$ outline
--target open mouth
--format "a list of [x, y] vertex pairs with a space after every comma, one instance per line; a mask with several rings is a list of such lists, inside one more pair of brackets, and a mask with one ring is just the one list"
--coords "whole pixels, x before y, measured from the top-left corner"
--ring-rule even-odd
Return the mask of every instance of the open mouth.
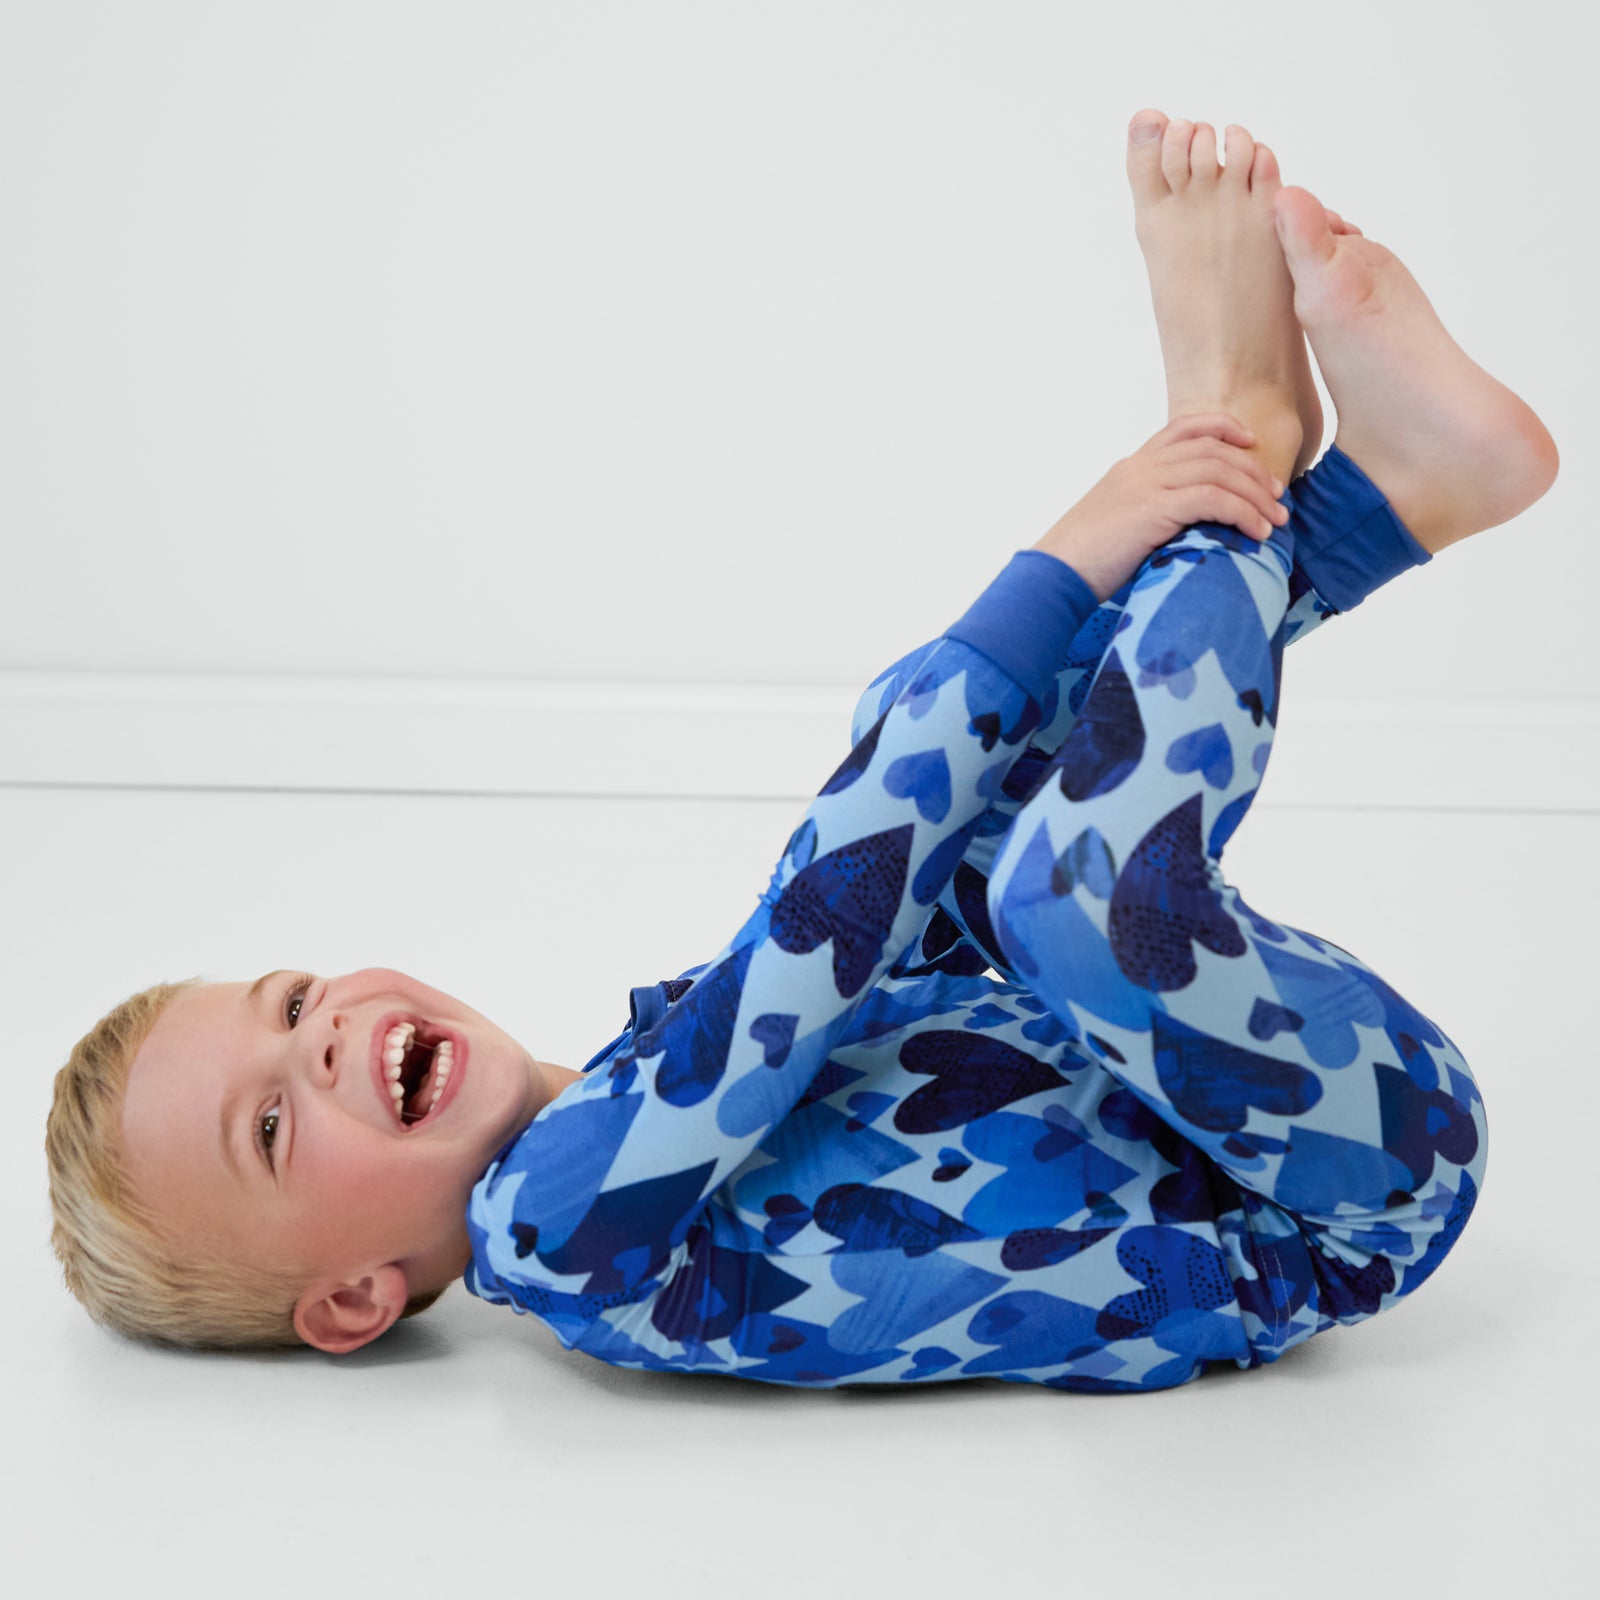
[[416, 1017], [395, 1014], [381, 1019], [373, 1035], [374, 1071], [396, 1121], [409, 1130], [435, 1116], [451, 1096], [452, 1084], [458, 1083], [465, 1053], [463, 1043], [456, 1034]]

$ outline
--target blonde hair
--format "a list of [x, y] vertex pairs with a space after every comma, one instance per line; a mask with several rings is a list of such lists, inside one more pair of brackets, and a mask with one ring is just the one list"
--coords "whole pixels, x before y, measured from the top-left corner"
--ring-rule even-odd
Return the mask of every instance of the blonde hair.
[[[68, 1288], [98, 1323], [127, 1337], [197, 1349], [238, 1349], [302, 1345], [291, 1316], [303, 1282], [243, 1261], [216, 1262], [180, 1245], [133, 1192], [124, 1172], [120, 1122], [128, 1072], [135, 1055], [174, 996], [202, 981], [199, 977], [145, 988], [113, 1008], [74, 1046], [66, 1063], [56, 1074], [45, 1140], [53, 1221], [52, 1244]], [[401, 1317], [410, 1317], [432, 1306], [444, 1288], [411, 1297]]]

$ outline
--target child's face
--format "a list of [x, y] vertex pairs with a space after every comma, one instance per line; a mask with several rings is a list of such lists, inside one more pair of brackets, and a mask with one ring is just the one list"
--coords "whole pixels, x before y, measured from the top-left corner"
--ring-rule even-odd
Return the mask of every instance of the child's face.
[[[245, 1259], [302, 1275], [309, 1286], [398, 1264], [411, 1295], [442, 1286], [461, 1273], [470, 1257], [465, 1211], [471, 1188], [499, 1147], [533, 1117], [551, 1095], [546, 1072], [516, 1041], [460, 1002], [390, 969], [368, 969], [297, 988], [298, 973], [274, 972], [256, 984], [216, 982], [180, 992], [169, 1004], [130, 1066], [122, 1123], [127, 1171], [136, 1192], [166, 1222], [214, 1257]], [[446, 1098], [414, 1127], [401, 1123], [383, 1077], [382, 1036], [398, 1019], [418, 1022], [427, 1037], [447, 1031], [456, 1042]]]

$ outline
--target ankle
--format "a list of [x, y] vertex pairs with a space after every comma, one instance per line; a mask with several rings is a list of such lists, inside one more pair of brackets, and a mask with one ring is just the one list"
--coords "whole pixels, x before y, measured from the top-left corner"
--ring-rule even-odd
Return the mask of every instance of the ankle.
[[1256, 443], [1248, 449], [1285, 485], [1294, 479], [1294, 468], [1306, 435], [1292, 391], [1279, 385], [1263, 386], [1220, 386], [1214, 390], [1169, 398], [1169, 421], [1183, 414], [1220, 411], [1233, 417], [1256, 435]]

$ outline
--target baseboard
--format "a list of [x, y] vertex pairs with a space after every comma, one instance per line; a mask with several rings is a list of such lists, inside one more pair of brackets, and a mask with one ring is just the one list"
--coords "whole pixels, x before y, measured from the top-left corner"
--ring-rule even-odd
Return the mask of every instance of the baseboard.
[[[560, 684], [475, 680], [382, 680], [0, 671], [0, 784], [574, 796], [763, 798], [803, 801], [815, 795], [847, 753], [856, 688], [721, 687], [701, 684]], [[1259, 804], [1593, 813], [1600, 810], [1600, 699], [1549, 701], [1300, 701], [1283, 718]]]

